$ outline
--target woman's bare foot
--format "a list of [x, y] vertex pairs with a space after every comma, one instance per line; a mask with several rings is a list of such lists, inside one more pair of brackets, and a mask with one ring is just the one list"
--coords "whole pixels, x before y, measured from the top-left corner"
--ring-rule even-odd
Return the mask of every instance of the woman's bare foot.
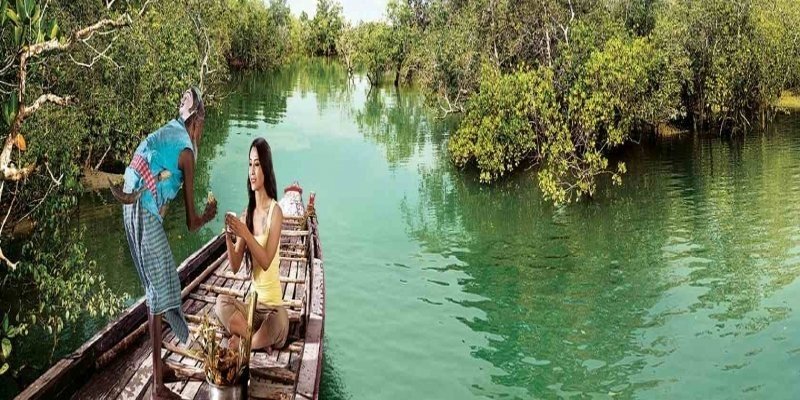
[[153, 389], [151, 393], [151, 400], [176, 400], [183, 399], [181, 396], [173, 392], [163, 385], [161, 385]]

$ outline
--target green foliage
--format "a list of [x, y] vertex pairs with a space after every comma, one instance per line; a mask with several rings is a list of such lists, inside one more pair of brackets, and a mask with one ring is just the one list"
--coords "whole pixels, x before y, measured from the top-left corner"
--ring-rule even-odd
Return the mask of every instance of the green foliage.
[[311, 54], [311, 24], [306, 13], [302, 12], [298, 18], [290, 16], [289, 39], [289, 45], [291, 49], [291, 55], [296, 56], [306, 56]]
[[9, 361], [13, 348], [11, 340], [19, 333], [26, 333], [26, 325], [19, 325], [15, 326], [10, 324], [9, 316], [8, 313], [4, 313], [2, 321], [2, 325], [0, 325], [0, 375], [6, 374], [10, 367]]
[[[81, 189], [79, 181], [79, 164], [74, 161], [80, 156], [83, 133], [75, 128], [81, 119], [77, 112], [70, 109], [54, 109], [49, 113], [36, 114], [26, 125], [35, 146], [30, 146], [26, 158], [44, 160], [56, 179], [60, 179], [61, 185], [53, 186], [49, 174], [34, 174], [26, 184], [25, 189], [18, 194], [17, 200], [25, 204], [40, 204], [30, 211], [31, 220], [36, 221], [35, 228], [22, 247], [21, 260], [17, 268], [9, 274], [11, 286], [18, 293], [17, 297], [26, 300], [20, 305], [21, 322], [38, 326], [52, 335], [55, 347], [60, 332], [67, 326], [73, 326], [82, 316], [107, 317], [115, 315], [122, 307], [122, 295], [109, 290], [102, 276], [97, 275], [94, 262], [87, 259], [82, 231], [76, 229], [73, 222], [74, 212]], [[32, 282], [31, 286], [21, 283]]]
[[316, 13], [314, 17], [310, 22], [309, 43], [309, 50], [311, 55], [320, 56], [337, 56], [336, 41], [341, 34], [344, 24], [344, 19], [342, 15], [342, 8], [340, 4], [334, 0], [317, 0]]
[[393, 53], [392, 42], [392, 32], [389, 26], [382, 22], [367, 22], [359, 25], [351, 32], [354, 36], [355, 46], [355, 63], [359, 68], [363, 69], [371, 85], [375, 85], [379, 84], [387, 70], [391, 66]]
[[678, 101], [678, 87], [674, 85], [663, 85], [660, 69], [664, 63], [661, 55], [646, 38], [627, 39], [619, 36], [607, 41], [603, 47], [592, 52], [583, 64], [577, 67], [577, 78], [561, 97], [560, 109], [566, 109], [566, 124], [547, 135], [542, 151], [545, 162], [538, 175], [539, 183], [545, 197], [556, 203], [568, 202], [583, 195], [593, 195], [596, 185], [596, 175], [610, 174], [614, 183], [621, 184], [621, 176], [625, 171], [625, 165], [621, 162], [613, 169], [609, 169], [606, 152], [625, 143], [633, 131], [643, 124], [655, 125], [673, 114]]
[[414, 52], [420, 48], [418, 42], [422, 39], [419, 27], [415, 25], [414, 13], [409, 3], [393, 0], [389, 2], [387, 10], [388, 22], [363, 22], [353, 27], [346, 24], [336, 42], [339, 57], [349, 69], [356, 67], [364, 71], [371, 85], [379, 85], [387, 72], [394, 72], [394, 84], [398, 86], [403, 76], [407, 82], [419, 65], [419, 55]]
[[[557, 203], [594, 193], [597, 175], [610, 175], [614, 183], [620, 183], [624, 165], [608, 166], [607, 153], [629, 140], [632, 132], [648, 134], [664, 124], [693, 124], [729, 132], [751, 126], [755, 117], [768, 122], [781, 91], [798, 86], [800, 74], [800, 37], [794, 33], [800, 21], [800, 8], [794, 0], [699, 1], [691, 0], [668, 1], [654, 0], [571, 2], [555, 1], [472, 0], [453, 2], [432, 0], [417, 2], [390, 1], [386, 11], [393, 36], [405, 38], [398, 49], [387, 44], [389, 63], [383, 70], [404, 70], [395, 76], [414, 76], [444, 113], [465, 111], [465, 115], [449, 144], [453, 161], [460, 166], [475, 163], [483, 181], [492, 181], [523, 164], [540, 163], [538, 179], [546, 197]], [[552, 105], [522, 102], [532, 76], [552, 76]], [[559, 115], [540, 128], [540, 109], [558, 109]], [[508, 107], [526, 103], [527, 111]]]
[[404, 76], [407, 81], [418, 67], [419, 59], [420, 55], [415, 53], [416, 46], [413, 44], [421, 41], [422, 30], [411, 2], [406, 1], [402, 2], [398, 0], [390, 0], [387, 6], [387, 16], [388, 22], [391, 28], [390, 42], [391, 62], [390, 68], [394, 70], [395, 76], [394, 83], [396, 87]]
[[687, 59], [690, 63], [671, 66], [675, 73], [687, 77], [684, 87], [684, 102], [696, 125], [719, 127], [720, 131], [750, 126], [753, 117], [761, 117], [762, 123], [770, 118], [772, 106], [782, 91], [797, 83], [798, 75], [798, 56], [800, 52], [800, 40], [794, 32], [800, 21], [800, 13], [795, 1], [779, 1], [751, 0], [739, 2], [729, 2], [722, 0], [712, 0], [702, 2], [684, 1], [672, 3], [660, 13], [653, 34], [657, 42], [676, 44], [666, 48], [678, 57]]
[[354, 67], [355, 60], [357, 52], [358, 39], [356, 30], [348, 23], [346, 23], [341, 34], [336, 41], [336, 45], [339, 58], [346, 68], [349, 74], [352, 74]]
[[259, 0], [248, 0], [237, 5], [233, 14], [236, 20], [230, 22], [232, 27], [231, 31], [232, 35], [231, 52], [232, 63], [239, 67], [251, 69], [268, 69], [282, 64], [288, 55], [291, 47], [290, 35], [291, 19], [285, 0], [273, 0], [269, 8], [265, 7], [263, 2]]
[[[557, 203], [566, 202], [583, 195], [593, 195], [597, 175], [610, 174], [615, 183], [621, 182], [621, 174], [625, 172], [624, 163], [619, 163], [613, 170], [609, 168], [606, 152], [623, 144], [634, 129], [644, 124], [654, 125], [673, 116], [677, 111], [679, 86], [659, 72], [667, 61], [646, 38], [627, 38], [623, 36], [608, 40], [603, 46], [585, 54], [565, 50], [558, 64], [562, 72], [559, 77], [556, 70], [546, 66], [505, 74], [495, 67], [484, 64], [478, 90], [468, 101], [466, 113], [448, 146], [455, 164], [462, 167], [474, 160], [481, 173], [481, 180], [487, 182], [497, 179], [526, 162], [542, 163], [538, 178], [545, 197]], [[587, 30], [578, 26], [574, 38], [576, 44]]]
[[[175, 116], [180, 95], [189, 85], [199, 83], [202, 69], [206, 72], [203, 81], [207, 106], [213, 106], [220, 87], [229, 76], [229, 62], [244, 59], [246, 68], [270, 68], [284, 61], [290, 49], [288, 42], [291, 19], [285, 2], [275, 0], [268, 7], [259, 1], [227, 1], [183, 0], [175, 2], [150, 2], [142, 15], [138, 13], [145, 1], [117, 2], [108, 10], [104, 3], [91, 0], [50, 0], [46, 9], [40, 0], [0, 0], [0, 48], [4, 54], [15, 55], [20, 47], [51, 39], [90, 25], [103, 18], [116, 18], [128, 11], [132, 18], [131, 25], [106, 34], [96, 34], [85, 43], [79, 41], [64, 51], [46, 52], [38, 56], [29, 64], [24, 102], [28, 105], [41, 94], [48, 93], [76, 98], [77, 102], [67, 107], [46, 104], [24, 122], [21, 132], [29, 143], [27, 152], [14, 152], [15, 162], [26, 165], [35, 161], [39, 166], [38, 171], [17, 185], [6, 181], [0, 200], [0, 209], [11, 210], [12, 222], [0, 234], [7, 235], [14, 223], [29, 221], [33, 226], [32, 232], [23, 238], [1, 237], [6, 255], [20, 262], [15, 269], [0, 268], [0, 285], [21, 300], [15, 324], [0, 332], [3, 348], [0, 369], [7, 369], [6, 341], [34, 326], [51, 333], [56, 347], [59, 334], [65, 327], [76, 326], [80, 317], [110, 317], [121, 309], [121, 294], [112, 292], [87, 256], [83, 233], [75, 224], [78, 197], [82, 191], [80, 177], [83, 166], [93, 166], [102, 159], [101, 168], [118, 169], [126, 163], [134, 148], [145, 135]], [[0, 97], [4, 126], [8, 126], [19, 109], [17, 91]], [[0, 71], [0, 81], [17, 82], [16, 64]]]
[[664, 0], [626, 0], [628, 1], [610, 2], [609, 7], [615, 19], [621, 21], [628, 30], [638, 36], [646, 36], [654, 29], [656, 22], [656, 16], [660, 7], [664, 6]]
[[6, 127], [10, 127], [12, 123], [16, 117], [18, 110], [19, 106], [19, 102], [18, 97], [16, 93], [12, 93], [6, 100], [3, 104], [2, 107], [3, 120], [6, 126]]
[[424, 41], [421, 49], [414, 51], [419, 57], [419, 71], [417, 75], [422, 87], [430, 94], [430, 98], [446, 102], [449, 108], [461, 109], [462, 105], [468, 94], [473, 92], [478, 86], [481, 61], [484, 56], [480, 45], [480, 33], [475, 29], [479, 26], [478, 15], [473, 12], [454, 12], [443, 3], [435, 2], [429, 11], [430, 25], [423, 35]]
[[42, 12], [42, 5], [38, 4], [36, 0], [4, 0], [0, 2], [0, 25], [4, 25], [7, 21], [9, 24], [8, 28], [13, 34], [13, 44], [15, 48], [19, 48], [25, 45], [39, 43], [43, 42], [47, 40], [59, 38], [60, 33], [58, 23], [54, 20], [46, 20]]
[[552, 71], [546, 68], [530, 71], [521, 70], [511, 74], [503, 74], [497, 69], [488, 64], [483, 65], [479, 90], [469, 103], [464, 117], [458, 129], [451, 139], [448, 145], [452, 158], [458, 166], [463, 166], [474, 160], [481, 172], [481, 180], [487, 182], [498, 178], [511, 171], [528, 158], [537, 158], [541, 153], [541, 140], [546, 132], [550, 132], [559, 121], [560, 117], [556, 102]]

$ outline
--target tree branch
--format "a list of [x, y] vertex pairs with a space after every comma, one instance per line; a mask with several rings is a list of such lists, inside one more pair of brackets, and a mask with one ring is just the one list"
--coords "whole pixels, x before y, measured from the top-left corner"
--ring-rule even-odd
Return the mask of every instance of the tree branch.
[[2, 233], [8, 219], [15, 203], [16, 202], [16, 198], [18, 191], [19, 181], [17, 181], [14, 196], [13, 196], [7, 212], [3, 220], [0, 224], [0, 234]]
[[11, 271], [15, 270], [18, 264], [18, 262], [13, 262], [8, 259], [4, 254], [2, 250], [2, 248], [0, 248], [0, 261], [1, 261], [5, 262], [8, 266]]
[[22, 117], [23, 120], [28, 117], [34, 113], [46, 103], [50, 102], [60, 106], [67, 106], [77, 101], [73, 96], [66, 96], [62, 97], [49, 93], [40, 96], [29, 106], [23, 108], [19, 113], [24, 115]]
[[79, 40], [88, 40], [97, 31], [106, 27], [120, 28], [129, 25], [132, 21], [129, 15], [126, 13], [115, 19], [103, 19], [88, 27], [76, 31], [72, 36], [72, 42]]
[[29, 106], [21, 106], [13, 123], [9, 134], [0, 153], [0, 179], [4, 180], [17, 181], [27, 178], [36, 168], [35, 163], [22, 168], [16, 168], [11, 162], [11, 156], [13, 148], [16, 142], [16, 138], [21, 128], [23, 121], [42, 107], [46, 103], [51, 102], [64, 107], [75, 101], [73, 97], [69, 96], [60, 97], [53, 94], [43, 94], [38, 98]]
[[14, 181], [19, 181], [25, 179], [33, 173], [36, 169], [36, 165], [32, 163], [27, 166], [22, 168], [18, 168], [12, 164], [10, 164], [1, 170], [2, 176], [0, 176], [3, 180]]
[[97, 170], [99, 169], [102, 164], [104, 160], [111, 148], [111, 145], [109, 145], [107, 149], [96, 165], [94, 169]]
[[205, 75], [210, 74], [211, 71], [208, 71], [208, 56], [211, 50], [211, 46], [208, 34], [206, 30], [202, 26], [202, 21], [199, 15], [192, 18], [192, 22], [193, 22], [198, 33], [202, 33], [205, 37], [206, 47], [200, 67], [199, 87], [202, 91], [203, 87], [204, 79]]
[[117, 67], [117, 69], [121, 69], [122, 67], [106, 54], [111, 48], [113, 44], [117, 37], [114, 37], [105, 49], [101, 52], [89, 44], [87, 40], [82, 40], [83, 43], [93, 51], [97, 54], [92, 58], [91, 63], [84, 63], [77, 61], [70, 53], [69, 58], [76, 64], [80, 66], [88, 68], [92, 68], [95, 63], [100, 59], [105, 59], [109, 61]]
[[58, 179], [55, 178], [47, 163], [45, 163], [48, 172], [53, 183], [48, 188], [44, 195], [33, 208], [32, 208], [24, 215], [17, 220], [20, 221], [24, 220], [28, 217], [37, 209], [38, 209], [47, 197], [52, 191], [56, 187], [61, 185], [63, 178], [63, 172]]
[[143, 14], [145, 10], [148, 5], [152, 0], [146, 0], [141, 9], [139, 10], [138, 14], [139, 16], [143, 15]]

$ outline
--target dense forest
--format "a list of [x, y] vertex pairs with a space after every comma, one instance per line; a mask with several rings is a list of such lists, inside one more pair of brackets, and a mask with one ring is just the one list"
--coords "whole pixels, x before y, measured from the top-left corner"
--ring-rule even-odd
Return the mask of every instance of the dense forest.
[[536, 1], [485, 0], [390, 0], [384, 22], [364, 22], [354, 26], [342, 21], [335, 4], [319, 1], [327, 31], [311, 23], [310, 54], [337, 54], [346, 66], [362, 70], [371, 83], [418, 84], [427, 92], [431, 104], [443, 114], [461, 113], [460, 126], [452, 133], [449, 145], [452, 160], [460, 167], [477, 167], [482, 181], [491, 182], [521, 167], [538, 166], [538, 183], [546, 197], [554, 203], [570, 202], [593, 194], [598, 176], [607, 175], [619, 185], [625, 172], [624, 161], [610, 166], [607, 155], [620, 145], [649, 134], [680, 129], [725, 135], [736, 134], [763, 126], [774, 117], [781, 92], [800, 86], [800, 36], [795, 28], [800, 22], [800, 6], [793, 0], [749, 0], [733, 2], [722, 0], [558, 0]]
[[430, 107], [442, 117], [457, 113], [457, 126], [449, 135], [449, 156], [458, 167], [478, 169], [482, 181], [489, 183], [519, 169], [535, 166], [538, 185], [549, 202], [564, 203], [591, 196], [603, 175], [621, 185], [626, 163], [608, 161], [614, 149], [647, 136], [676, 130], [734, 136], [767, 124], [781, 109], [775, 106], [783, 92], [800, 88], [800, 7], [795, 0], [534, 0], [390, 0], [383, 21], [347, 22], [337, 1], [319, 0], [314, 16], [291, 14], [286, 0], [128, 0], [0, 0], [0, 99], [3, 146], [0, 155], [0, 315], [0, 374], [17, 372], [7, 363], [13, 355], [12, 339], [33, 329], [48, 331], [56, 341], [60, 331], [84, 316], [111, 316], [120, 310], [121, 300], [94, 271], [82, 243], [84, 236], [73, 222], [85, 170], [121, 171], [139, 140], [175, 115], [180, 93], [191, 84], [199, 84], [211, 109], [225, 94], [225, 85], [235, 70], [268, 70], [298, 57], [322, 56], [339, 59], [350, 73], [362, 73], [371, 85], [416, 85], [424, 91]]
[[110, 291], [86, 254], [84, 233], [76, 227], [78, 198], [83, 189], [80, 177], [91, 169], [118, 172], [126, 165], [134, 147], [149, 133], [176, 115], [180, 93], [191, 85], [201, 85], [207, 106], [215, 107], [233, 70], [242, 69], [264, 70], [283, 64], [292, 54], [290, 33], [292, 21], [286, 1], [233, 0], [219, 1], [183, 0], [179, 1], [1, 0], [0, 5], [0, 45], [2, 57], [0, 69], [0, 101], [3, 117], [3, 148], [0, 154], [0, 285], [0, 341], [0, 374], [17, 372], [9, 362], [13, 356], [12, 341], [34, 329], [49, 333], [55, 350], [60, 332], [85, 316], [114, 316], [121, 308], [121, 295]]

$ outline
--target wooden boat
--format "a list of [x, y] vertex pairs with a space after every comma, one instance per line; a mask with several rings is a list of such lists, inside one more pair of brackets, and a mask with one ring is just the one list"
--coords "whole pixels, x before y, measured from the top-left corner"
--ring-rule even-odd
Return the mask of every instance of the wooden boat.
[[[323, 264], [313, 192], [307, 208], [302, 205], [302, 190], [297, 184], [287, 187], [281, 203], [285, 215], [280, 248], [280, 270], [285, 304], [290, 314], [290, 335], [285, 348], [270, 355], [262, 351], [252, 351], [250, 363], [249, 398], [257, 399], [291, 399], [304, 400], [317, 399], [322, 367], [325, 293]], [[85, 399], [146, 399], [150, 397], [152, 370], [151, 346], [147, 331], [147, 308], [142, 298], [74, 352], [59, 361], [19, 395], [18, 399], [43, 399], [62, 398]], [[182, 285], [183, 307], [192, 332], [196, 331], [202, 316], [207, 313], [212, 316], [216, 297], [221, 294], [235, 295], [241, 300], [250, 289], [251, 282], [242, 270], [237, 276], [231, 272], [225, 249], [224, 235], [212, 239], [183, 262], [178, 269]], [[172, 366], [177, 366], [196, 378], [203, 365], [189, 354], [165, 324], [162, 358]], [[208, 398], [208, 383], [204, 380], [180, 378], [176, 382], [168, 383], [168, 387], [186, 399]], [[195, 339], [192, 333], [190, 343]]]

